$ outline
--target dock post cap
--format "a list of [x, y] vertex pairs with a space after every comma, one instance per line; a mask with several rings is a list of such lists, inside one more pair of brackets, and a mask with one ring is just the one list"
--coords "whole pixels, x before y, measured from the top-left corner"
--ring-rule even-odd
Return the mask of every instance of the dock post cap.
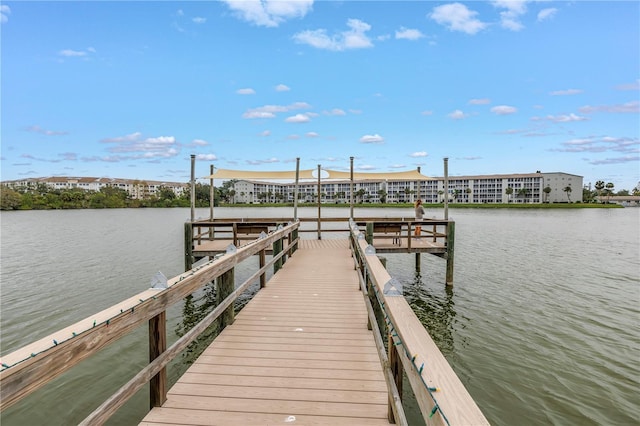
[[370, 245], [368, 245], [365, 249], [365, 255], [374, 255], [376, 254], [376, 250], [374, 246]]
[[362, 233], [358, 233], [358, 234], [357, 238], [360, 239], [365, 239], [365, 235]]
[[403, 296], [403, 288], [402, 283], [398, 281], [395, 277], [391, 277], [385, 284], [383, 288], [383, 294], [386, 296]]
[[233, 254], [237, 252], [237, 250], [236, 246], [232, 243], [226, 247], [226, 253], [229, 254]]
[[283, 225], [281, 224], [280, 223], [277, 227], [277, 230], [281, 230], [283, 229]]
[[263, 239], [267, 237], [267, 234], [263, 231], [262, 230], [259, 236], [259, 239]]
[[151, 279], [151, 289], [156, 289], [160, 290], [169, 288], [168, 287], [168, 280], [164, 274], [162, 272], [158, 271]]

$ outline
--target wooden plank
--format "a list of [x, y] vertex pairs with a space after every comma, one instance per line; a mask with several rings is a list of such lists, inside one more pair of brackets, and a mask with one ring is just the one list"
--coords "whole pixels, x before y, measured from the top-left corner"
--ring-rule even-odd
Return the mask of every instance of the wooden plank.
[[[182, 409], [164, 408], [157, 408], [139, 425], [148, 426], [165, 426], [169, 425], [184, 426], [196, 425], [200, 426], [233, 425], [259, 425], [292, 424], [299, 424], [312, 426], [323, 425], [352, 426], [357, 424], [353, 417], [324, 416], [297, 415], [293, 416], [285, 413], [272, 414], [266, 413], [243, 413], [220, 411], [190, 411]], [[388, 425], [387, 419], [367, 419], [366, 426]]]
[[203, 364], [228, 365], [265, 367], [298, 368], [328, 369], [337, 370], [343, 369], [350, 370], [378, 371], [381, 364], [377, 361], [349, 361], [340, 359], [336, 360], [329, 360], [323, 359], [313, 360], [292, 358], [273, 358], [247, 357], [239, 358], [232, 356], [226, 356], [219, 352], [200, 356], [199, 362]]
[[[257, 357], [275, 359], [290, 359], [294, 357], [299, 360], [339, 360], [359, 362], [373, 362], [378, 360], [378, 355], [373, 352], [369, 353], [355, 352], [357, 353], [335, 352], [302, 352], [278, 351], [255, 347], [254, 345], [250, 351], [252, 356]], [[247, 349], [223, 348], [210, 346], [202, 353], [206, 355], [210, 354], [212, 355], [221, 354], [225, 356], [234, 356], [239, 358], [247, 355]]]
[[321, 389], [330, 390], [349, 390], [367, 392], [386, 392], [386, 384], [382, 381], [364, 381], [341, 379], [313, 378], [279, 377], [266, 377], [221, 375], [205, 374], [198, 374], [187, 371], [180, 379], [179, 383], [192, 383], [218, 385], [234, 385], [248, 387], [254, 387], [259, 386], [273, 388]]
[[264, 413], [275, 414], [279, 413], [296, 416], [301, 415], [314, 415], [319, 416], [329, 414], [340, 417], [356, 417], [362, 419], [386, 418], [386, 403], [377, 405], [372, 404], [337, 403], [316, 401], [312, 402], [302, 401], [274, 400], [219, 398], [212, 398], [193, 396], [171, 395], [163, 407], [170, 408], [180, 408], [196, 410], [226, 411], [248, 413]]
[[237, 376], [278, 377], [313, 378], [342, 379], [340, 380], [384, 381], [382, 375], [376, 375], [366, 370], [332, 370], [308, 368], [299, 368], [252, 366], [223, 365], [207, 364], [198, 361], [188, 370], [192, 373], [205, 374], [225, 374]]

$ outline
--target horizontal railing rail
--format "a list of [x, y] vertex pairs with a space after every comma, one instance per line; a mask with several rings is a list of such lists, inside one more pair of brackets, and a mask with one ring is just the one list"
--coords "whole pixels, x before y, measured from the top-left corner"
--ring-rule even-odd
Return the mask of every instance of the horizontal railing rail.
[[[107, 309], [9, 354], [1, 358], [2, 366], [0, 373], [0, 411], [9, 407], [85, 359], [95, 354], [131, 331], [145, 321], [149, 321], [151, 334], [153, 324], [161, 323], [163, 331], [155, 338], [166, 341], [166, 333], [163, 319], [167, 309], [210, 282], [231, 272], [237, 264], [255, 255], [260, 255], [260, 269], [236, 289], [231, 291], [220, 304], [197, 325], [167, 349], [160, 343], [155, 343], [160, 350], [147, 366], [88, 417], [83, 424], [102, 424], [141, 387], [152, 380], [151, 398], [159, 405], [166, 397], [166, 383], [162, 380], [154, 385], [161, 389], [153, 389], [153, 381], [173, 359], [219, 317], [233, 309], [231, 305], [255, 280], [260, 279], [260, 286], [264, 287], [266, 270], [273, 265], [276, 271], [295, 250], [298, 243], [297, 230], [300, 225], [296, 222], [276, 230], [239, 248], [231, 247], [228, 253], [166, 281], [166, 288], [151, 288]], [[273, 257], [267, 264], [264, 252], [273, 245]], [[283, 242], [286, 238], [290, 244], [283, 250]], [[150, 346], [154, 345], [150, 335]]]
[[[365, 295], [381, 312], [387, 333], [387, 355], [383, 361], [393, 373], [395, 385], [401, 395], [403, 372], [405, 373], [415, 397], [426, 425], [489, 425], [487, 420], [413, 311], [403, 296], [401, 284], [389, 274], [376, 254], [376, 249], [365, 240], [365, 233], [360, 231], [356, 223], [352, 221], [350, 238], [352, 251], [363, 282], [366, 286]], [[397, 409], [393, 391], [390, 395], [390, 421], [396, 416]]]

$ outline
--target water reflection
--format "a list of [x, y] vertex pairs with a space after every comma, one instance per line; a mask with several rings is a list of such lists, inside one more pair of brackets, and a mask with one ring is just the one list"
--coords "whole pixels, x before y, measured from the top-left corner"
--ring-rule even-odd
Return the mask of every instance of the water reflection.
[[420, 271], [416, 271], [413, 281], [408, 282], [404, 287], [404, 297], [412, 308], [418, 318], [425, 327], [440, 350], [446, 356], [454, 352], [454, 326], [456, 322], [456, 316], [453, 286], [445, 286], [442, 295], [436, 292], [427, 288], [424, 283]]

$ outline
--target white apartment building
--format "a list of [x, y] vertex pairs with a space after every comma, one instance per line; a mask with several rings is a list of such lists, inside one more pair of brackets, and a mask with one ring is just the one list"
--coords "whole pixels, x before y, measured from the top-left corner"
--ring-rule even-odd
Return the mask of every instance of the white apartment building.
[[166, 188], [171, 190], [178, 196], [188, 191], [190, 187], [188, 183], [167, 182], [144, 180], [136, 180], [112, 178], [80, 177], [45, 177], [41, 178], [31, 178], [27, 179], [2, 182], [2, 184], [14, 189], [21, 188], [36, 188], [40, 183], [50, 188], [62, 190], [67, 189], [78, 188], [90, 191], [99, 191], [104, 187], [113, 187], [125, 190], [133, 199], [141, 199], [155, 195], [162, 188]]
[[[466, 176], [453, 176], [448, 179], [448, 189], [445, 190], [444, 177], [435, 177], [422, 180], [363, 180], [354, 182], [355, 202], [380, 203], [382, 195], [390, 203], [414, 202], [419, 197], [426, 203], [440, 203], [444, 201], [445, 193], [449, 193], [449, 201], [455, 203], [561, 203], [582, 201], [583, 177], [562, 172], [546, 173], [537, 173]], [[280, 183], [240, 180], [235, 183], [235, 191], [234, 202], [242, 203], [279, 202], [293, 202], [295, 186], [293, 183]], [[320, 187], [322, 203], [349, 202], [351, 198], [351, 181], [341, 181], [321, 181]], [[299, 182], [299, 202], [316, 202], [318, 187], [317, 181]], [[548, 192], [543, 191], [548, 187]]]

